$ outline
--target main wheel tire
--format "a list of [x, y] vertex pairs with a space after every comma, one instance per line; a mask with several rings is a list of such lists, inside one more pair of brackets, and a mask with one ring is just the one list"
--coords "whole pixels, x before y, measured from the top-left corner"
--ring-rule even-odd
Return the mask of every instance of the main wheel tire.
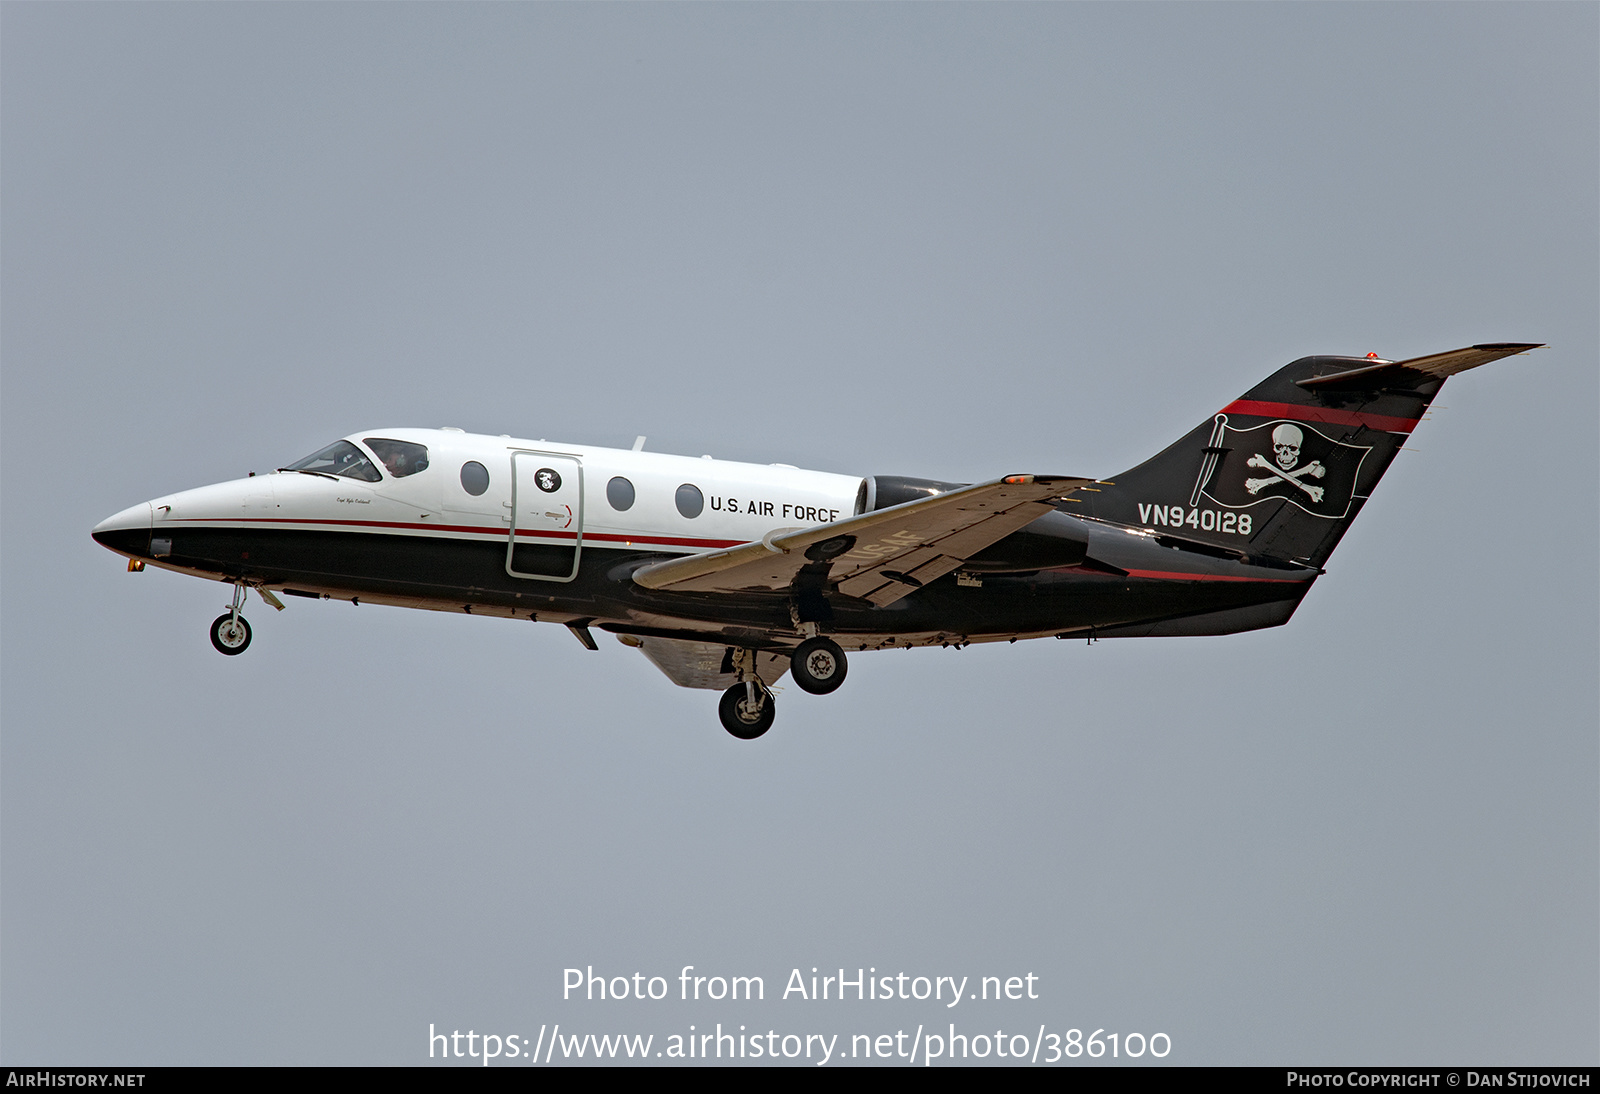
[[224, 655], [239, 655], [249, 646], [252, 636], [250, 626], [243, 616], [235, 618], [231, 612], [218, 617], [210, 627], [210, 638], [214, 648]]
[[760, 688], [756, 691], [758, 706], [752, 710], [747, 697], [747, 686], [741, 682], [728, 689], [723, 695], [719, 703], [719, 717], [725, 729], [736, 738], [743, 740], [752, 740], [760, 737], [769, 730], [775, 720], [775, 701], [770, 691]]
[[801, 643], [791, 655], [791, 673], [797, 685], [806, 692], [818, 695], [828, 694], [836, 690], [844, 681], [848, 667], [844, 651], [836, 642], [824, 637], [816, 637]]

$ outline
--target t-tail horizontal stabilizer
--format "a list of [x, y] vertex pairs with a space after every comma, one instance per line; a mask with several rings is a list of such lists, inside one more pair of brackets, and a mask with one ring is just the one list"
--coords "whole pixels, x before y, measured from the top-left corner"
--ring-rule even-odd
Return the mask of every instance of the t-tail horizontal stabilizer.
[[1265, 562], [1276, 561], [1321, 568], [1449, 376], [1542, 346], [1534, 343], [1490, 343], [1399, 361], [1333, 356], [1304, 357], [1282, 368], [1151, 459], [1097, 487], [1068, 499], [1064, 507], [1075, 514], [1158, 531], [1166, 530]]
[[1432, 380], [1440, 381], [1455, 374], [1507, 357], [1542, 348], [1542, 344], [1506, 343], [1489, 343], [1397, 362], [1379, 361], [1364, 366], [1298, 380], [1295, 384], [1306, 389], [1372, 391], [1398, 387], [1412, 388]]

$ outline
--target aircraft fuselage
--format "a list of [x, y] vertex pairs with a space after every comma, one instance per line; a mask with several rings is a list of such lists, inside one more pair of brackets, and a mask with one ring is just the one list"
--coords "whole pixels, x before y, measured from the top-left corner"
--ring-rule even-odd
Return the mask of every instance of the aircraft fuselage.
[[[277, 593], [595, 626], [621, 634], [652, 635], [779, 649], [798, 644], [808, 632], [790, 594], [758, 590], [731, 596], [649, 590], [632, 581], [633, 571], [666, 558], [737, 546], [789, 529], [825, 525], [926, 492], [903, 480], [425, 429], [385, 429], [353, 434], [344, 440], [369, 455], [368, 437], [425, 447], [426, 469], [395, 478], [378, 458], [369, 460], [379, 480], [285, 470], [167, 495], [116, 514], [94, 530], [101, 544], [150, 565]], [[887, 607], [824, 593], [828, 610], [819, 627], [848, 650], [1082, 634], [1247, 608], [1244, 618], [1288, 617], [1317, 571], [1261, 565], [1164, 545], [1151, 533], [1056, 512], [973, 558], [968, 566]]]

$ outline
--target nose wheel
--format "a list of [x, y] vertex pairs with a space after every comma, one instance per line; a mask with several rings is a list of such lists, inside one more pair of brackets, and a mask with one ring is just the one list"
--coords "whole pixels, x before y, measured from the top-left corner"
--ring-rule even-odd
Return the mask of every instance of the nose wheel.
[[723, 695], [719, 705], [719, 717], [725, 729], [733, 736], [742, 740], [753, 740], [765, 734], [775, 720], [775, 702], [771, 692], [761, 684], [752, 681], [733, 685]]
[[215, 649], [225, 655], [231, 656], [240, 654], [249, 646], [252, 636], [249, 624], [240, 613], [246, 595], [246, 585], [236, 582], [232, 604], [229, 611], [212, 622], [210, 629], [210, 640]]
[[790, 671], [797, 685], [806, 692], [817, 695], [830, 694], [843, 683], [847, 672], [847, 663], [843, 649], [835, 642], [825, 637], [815, 637], [801, 643], [791, 655]]

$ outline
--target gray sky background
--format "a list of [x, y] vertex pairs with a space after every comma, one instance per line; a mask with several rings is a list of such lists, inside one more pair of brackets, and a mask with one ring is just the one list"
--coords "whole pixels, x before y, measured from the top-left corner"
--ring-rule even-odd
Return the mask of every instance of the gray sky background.
[[[0, 1054], [7, 1064], [425, 1063], [427, 1026], [533, 1037], [539, 1031], [677, 1033], [723, 1024], [848, 1035], [931, 1027], [1167, 1032], [1181, 1063], [1596, 1063], [1600, 1055], [1600, 804], [1597, 792], [1597, 45], [1595, 5], [7, 5], [0, 7], [0, 348], [3, 352], [3, 764], [0, 768]], [[785, 687], [773, 733], [744, 745], [717, 726], [714, 693], [682, 690], [609, 636], [590, 654], [560, 628], [342, 604], [253, 605], [253, 649], [224, 660], [204, 637], [226, 591], [160, 571], [131, 576], [87, 534], [103, 516], [154, 495], [276, 467], [354, 429], [435, 425], [717, 457], [968, 480], [1019, 471], [1112, 475], [1151, 454], [1288, 360], [1313, 352], [1409, 356], [1502, 339], [1553, 344], [1453, 380], [1288, 627], [1241, 636], [862, 654], [842, 692], [822, 700]], [[960, 1005], [779, 1002], [790, 968], [1039, 977], [1040, 1000]], [[684, 966], [767, 979], [763, 1004], [562, 1003], [562, 968], [673, 976]]]

